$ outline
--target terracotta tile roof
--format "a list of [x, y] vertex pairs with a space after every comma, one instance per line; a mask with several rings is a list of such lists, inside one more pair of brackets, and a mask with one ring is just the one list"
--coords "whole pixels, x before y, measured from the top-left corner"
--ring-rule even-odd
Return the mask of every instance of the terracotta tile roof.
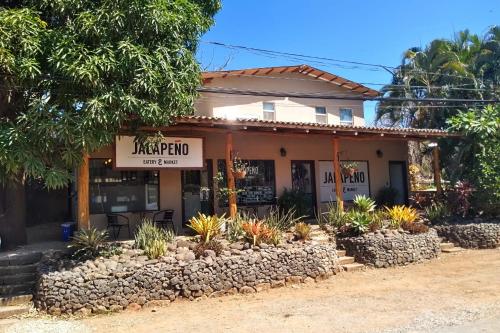
[[355, 126], [335, 124], [327, 124], [300, 122], [280, 121], [274, 121], [255, 119], [245, 119], [241, 118], [234, 120], [230, 120], [220, 117], [196, 116], [183, 116], [175, 118], [173, 126], [186, 125], [195, 127], [226, 128], [244, 129], [262, 131], [299, 132], [308, 133], [345, 135], [350, 136], [356, 135], [363, 136], [383, 136], [421, 139], [457, 136], [461, 135], [457, 133], [451, 133], [443, 130], [391, 127], [359, 126]]
[[361, 84], [349, 80], [334, 74], [304, 64], [302, 65], [271, 67], [252, 68], [235, 70], [216, 71], [202, 72], [202, 79], [204, 83], [208, 82], [212, 79], [217, 78], [225, 78], [233, 76], [246, 76], [250, 75], [261, 76], [267, 76], [288, 73], [297, 73], [305, 75], [314, 79], [320, 80], [325, 82], [329, 82], [339, 87], [367, 97], [375, 97], [381, 95], [378, 91], [367, 87]]

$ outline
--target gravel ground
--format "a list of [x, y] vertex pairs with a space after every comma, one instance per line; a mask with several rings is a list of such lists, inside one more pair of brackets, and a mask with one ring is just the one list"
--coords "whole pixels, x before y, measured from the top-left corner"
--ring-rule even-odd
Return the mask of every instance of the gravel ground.
[[177, 301], [167, 307], [91, 317], [81, 320], [67, 320], [30, 317], [2, 325], [0, 320], [0, 332], [110, 332], [187, 332], [203, 330], [203, 332], [346, 332], [361, 333], [366, 332], [389, 333], [403, 332], [420, 333], [440, 332], [455, 333], [478, 332], [487, 333], [500, 332], [500, 249], [492, 250], [470, 250], [455, 254], [444, 255], [439, 259], [406, 267], [383, 269], [371, 269], [361, 272], [341, 274], [321, 283], [304, 284], [251, 295], [239, 295], [203, 300], [197, 302]]

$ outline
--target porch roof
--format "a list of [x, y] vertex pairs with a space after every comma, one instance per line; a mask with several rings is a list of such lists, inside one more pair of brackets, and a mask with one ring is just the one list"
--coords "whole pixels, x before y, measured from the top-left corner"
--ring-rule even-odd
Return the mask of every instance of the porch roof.
[[216, 78], [225, 78], [233, 76], [268, 76], [277, 74], [296, 73], [301, 74], [316, 80], [330, 83], [339, 87], [367, 97], [376, 97], [380, 95], [378, 91], [339, 76], [313, 67], [308, 65], [304, 64], [300, 65], [252, 68], [232, 70], [213, 71], [203, 72], [202, 77], [203, 83], [207, 83]]
[[298, 134], [317, 134], [344, 137], [355, 139], [378, 139], [387, 138], [409, 140], [427, 140], [445, 137], [459, 137], [460, 133], [451, 133], [443, 130], [390, 127], [358, 126], [334, 124], [326, 124], [299, 122], [279, 121], [274, 121], [255, 119], [239, 119], [231, 120], [219, 117], [199, 116], [182, 116], [175, 119], [170, 128], [181, 128], [185, 127], [216, 131], [219, 130], [234, 130], [260, 132]]

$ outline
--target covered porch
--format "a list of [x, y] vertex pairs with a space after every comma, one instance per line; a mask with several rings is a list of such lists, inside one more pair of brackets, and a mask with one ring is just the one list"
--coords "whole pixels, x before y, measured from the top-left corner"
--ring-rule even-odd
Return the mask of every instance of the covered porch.
[[[195, 167], [147, 166], [136, 169], [117, 167], [116, 144], [87, 156], [78, 173], [78, 228], [107, 228], [110, 214], [126, 215], [131, 228], [131, 236], [137, 224], [145, 217], [153, 218], [158, 211], [173, 210], [172, 221], [179, 233], [183, 232], [190, 217], [198, 213], [235, 215], [237, 210], [242, 210], [258, 216], [264, 216], [286, 190], [300, 190], [308, 196], [311, 216], [322, 211], [329, 202], [349, 203], [357, 193], [375, 197], [383, 188], [398, 187], [398, 203], [408, 203], [408, 141], [417, 140], [434, 141], [449, 134], [445, 131], [314, 124], [241, 119], [229, 120], [221, 118], [192, 116], [178, 118], [172, 126], [161, 128], [142, 128], [153, 133], [161, 131], [166, 138], [202, 138], [201, 164]], [[231, 171], [235, 157], [247, 162], [248, 170], [246, 179], [235, 179]], [[219, 185], [215, 178], [220, 171], [224, 176], [224, 185], [233, 193], [223, 202], [216, 197]], [[136, 193], [128, 193], [122, 186], [132, 178], [135, 171], [135, 178], [145, 180]], [[439, 148], [434, 147], [436, 189], [440, 192]], [[342, 164], [353, 161], [357, 166], [358, 172], [348, 177], [342, 173]], [[95, 175], [109, 173], [111, 179], [122, 179], [116, 182], [96, 181]], [[134, 196], [140, 204], [132, 205]], [[130, 135], [125, 127], [122, 136]], [[106, 194], [106, 204], [103, 204], [103, 193]], [[119, 236], [128, 237], [126, 230]]]

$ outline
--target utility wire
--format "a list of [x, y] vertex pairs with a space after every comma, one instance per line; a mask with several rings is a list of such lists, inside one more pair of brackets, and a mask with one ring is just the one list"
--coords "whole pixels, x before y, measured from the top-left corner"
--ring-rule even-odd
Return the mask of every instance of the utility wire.
[[[213, 45], [230, 49], [243, 50], [248, 52], [252, 51], [252, 53], [259, 52], [265, 55], [279, 56], [290, 59], [302, 61], [305, 59], [311, 59], [323, 61], [328, 61], [338, 63], [345, 63], [360, 66], [375, 68], [380, 71], [384, 70], [394, 74], [396, 73], [392, 72], [401, 68], [388, 65], [378, 64], [356, 61], [355, 61], [308, 55], [296, 53], [277, 51], [267, 49], [257, 48], [240, 45], [235, 45], [214, 41], [200, 41], [203, 43]], [[468, 79], [472, 79], [471, 77], [460, 75], [437, 72], [432, 72], [409, 69], [408, 72], [415, 72], [424, 74], [439, 75]], [[334, 64], [330, 63], [330, 65], [336, 66], [339, 64]]]
[[355, 96], [345, 96], [320, 93], [321, 94], [310, 93], [290, 92], [268, 91], [263, 91], [244, 89], [236, 89], [220, 87], [202, 87], [198, 88], [199, 92], [211, 93], [232, 94], [238, 95], [261, 96], [284, 97], [304, 98], [325, 99], [352, 100], [371, 101], [394, 101], [403, 102], [407, 101], [416, 102], [446, 102], [469, 103], [473, 103], [494, 104], [500, 101], [496, 99], [490, 100], [475, 99], [445, 98], [424, 98], [388, 97], [377, 97]]

